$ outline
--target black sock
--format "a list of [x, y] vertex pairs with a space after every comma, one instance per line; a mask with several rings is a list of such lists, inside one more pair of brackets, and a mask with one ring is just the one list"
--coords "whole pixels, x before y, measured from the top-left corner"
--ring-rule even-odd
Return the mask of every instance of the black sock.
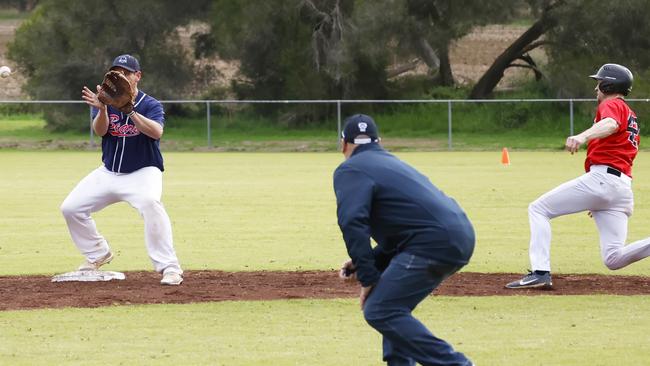
[[537, 275], [545, 275], [550, 273], [550, 271], [544, 271], [536, 270], [533, 272]]

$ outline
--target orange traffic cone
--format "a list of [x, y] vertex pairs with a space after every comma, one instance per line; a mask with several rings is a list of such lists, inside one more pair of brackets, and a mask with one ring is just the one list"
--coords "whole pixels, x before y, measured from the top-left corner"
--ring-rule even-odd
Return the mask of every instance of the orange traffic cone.
[[502, 150], [501, 163], [504, 165], [510, 165], [510, 161], [509, 154], [507, 148], [504, 147]]

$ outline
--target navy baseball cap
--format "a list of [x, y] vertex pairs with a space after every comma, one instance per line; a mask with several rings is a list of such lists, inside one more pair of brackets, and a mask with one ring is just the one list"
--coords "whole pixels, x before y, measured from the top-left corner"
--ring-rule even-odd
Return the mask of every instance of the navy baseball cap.
[[[342, 132], [342, 137], [345, 142], [351, 143], [359, 145], [362, 144], [375, 143], [379, 142], [378, 129], [374, 121], [370, 116], [362, 114], [355, 114], [355, 115], [348, 117], [345, 122], [344, 128]], [[356, 138], [361, 135], [364, 135], [368, 137], [360, 138]]]
[[121, 67], [132, 72], [141, 71], [140, 66], [138, 60], [134, 57], [128, 54], [124, 54], [116, 57], [113, 62], [111, 68], [116, 67]]

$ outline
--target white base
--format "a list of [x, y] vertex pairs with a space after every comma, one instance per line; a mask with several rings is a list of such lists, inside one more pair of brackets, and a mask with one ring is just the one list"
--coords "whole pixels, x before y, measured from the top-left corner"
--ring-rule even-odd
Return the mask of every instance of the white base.
[[106, 271], [74, 271], [53, 276], [51, 282], [96, 282], [100, 281], [121, 280], [125, 280], [125, 274], [120, 272]]

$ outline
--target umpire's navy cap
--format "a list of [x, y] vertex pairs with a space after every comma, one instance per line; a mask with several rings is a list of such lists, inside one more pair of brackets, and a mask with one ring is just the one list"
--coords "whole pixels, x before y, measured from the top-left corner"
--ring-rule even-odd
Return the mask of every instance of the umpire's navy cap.
[[[348, 117], [345, 122], [344, 128], [342, 133], [342, 137], [345, 142], [351, 143], [359, 145], [362, 144], [375, 143], [379, 142], [378, 130], [374, 121], [370, 116], [362, 114], [355, 114], [355, 115]], [[361, 135], [364, 135], [368, 137], [358, 138]]]
[[111, 68], [116, 67], [121, 67], [129, 71], [134, 72], [141, 71], [140, 66], [138, 60], [134, 57], [128, 54], [124, 54], [116, 57], [113, 62]]

